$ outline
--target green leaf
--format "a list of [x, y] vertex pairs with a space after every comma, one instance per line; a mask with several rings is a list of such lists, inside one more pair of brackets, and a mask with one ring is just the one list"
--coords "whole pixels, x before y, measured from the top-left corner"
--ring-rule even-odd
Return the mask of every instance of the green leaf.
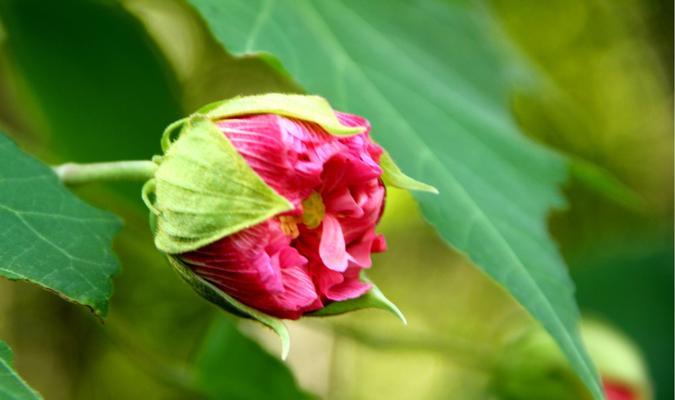
[[144, 190], [146, 200], [148, 191], [154, 191], [155, 203], [147, 202], [150, 209], [157, 214], [157, 228], [155, 236], [155, 243], [158, 249], [166, 253], [175, 254], [194, 250], [240, 230], [250, 227], [294, 207], [267, 185], [250, 167], [225, 136], [218, 129], [214, 123], [200, 116], [195, 116], [187, 121], [177, 140], [167, 149], [165, 155], [159, 158], [159, 165], [154, 179], [149, 181]]
[[273, 330], [280, 337], [282, 348], [281, 354], [282, 360], [286, 358], [290, 349], [290, 339], [288, 331], [282, 320], [268, 315], [262, 312], [241, 303], [195, 273], [181, 261], [171, 256], [167, 256], [170, 263], [183, 279], [201, 296], [224, 309], [237, 315], [253, 319], [258, 321]]
[[308, 314], [310, 316], [326, 316], [337, 315], [361, 309], [372, 308], [381, 309], [389, 312], [393, 314], [405, 324], [407, 324], [406, 318], [396, 305], [388, 299], [376, 285], [362, 272], [361, 280], [371, 284], [372, 288], [368, 292], [357, 298], [338, 302], [334, 302], [321, 309]]
[[565, 163], [560, 157], [526, 139], [513, 121], [507, 102], [515, 68], [503, 50], [494, 47], [488, 34], [494, 31], [487, 18], [463, 2], [444, 2], [429, 0], [410, 2], [381, 0], [363, 1], [352, 0], [279, 2], [260, 0], [245, 3], [217, 0], [189, 0], [205, 19], [214, 35], [228, 51], [241, 56], [270, 53], [278, 57], [281, 66], [310, 92], [324, 96], [337, 108], [366, 116], [372, 123], [373, 135], [410, 174], [438, 188], [440, 196], [416, 195], [425, 216], [447, 242], [466, 254], [475, 264], [508, 290], [555, 338], [574, 368], [597, 399], [602, 399], [602, 388], [577, 330], [578, 312], [573, 295], [573, 286], [560, 256], [547, 231], [546, 216], [551, 207], [564, 204], [558, 186], [566, 177]]
[[210, 399], [218, 400], [223, 399], [243, 400], [254, 399], [284, 399], [293, 400], [314, 398], [301, 390], [294, 381], [292, 374], [284, 364], [270, 355], [256, 343], [241, 334], [231, 320], [221, 317], [214, 320], [196, 356], [194, 367], [194, 373], [195, 385]]
[[30, 388], [24, 380], [16, 373], [12, 367], [13, 361], [13, 355], [11, 350], [4, 341], [0, 341], [0, 398], [7, 400], [32, 400], [43, 399], [34, 389]]
[[102, 211], [88, 205], [69, 192], [59, 181], [50, 168], [21, 152], [12, 141], [0, 133], [0, 225], [2, 229], [0, 236], [0, 275], [15, 280], [25, 280], [55, 292], [67, 300], [88, 306], [98, 315], [102, 317], [106, 315], [112, 290], [111, 277], [118, 271], [118, 262], [111, 248], [112, 238], [121, 226], [120, 221], [110, 213]]
[[401, 189], [412, 191], [420, 191], [438, 194], [438, 190], [432, 186], [416, 180], [403, 173], [391, 157], [388, 152], [384, 151], [380, 160], [380, 165], [383, 171], [382, 178], [385, 184]]
[[328, 132], [335, 135], [350, 135], [362, 133], [363, 128], [346, 126], [341, 124], [330, 105], [326, 100], [318, 96], [309, 96], [305, 95], [272, 93], [263, 95], [238, 97], [210, 104], [198, 111], [204, 113], [210, 118], [218, 119], [249, 114], [266, 113], [271, 113], [313, 122], [321, 126]]

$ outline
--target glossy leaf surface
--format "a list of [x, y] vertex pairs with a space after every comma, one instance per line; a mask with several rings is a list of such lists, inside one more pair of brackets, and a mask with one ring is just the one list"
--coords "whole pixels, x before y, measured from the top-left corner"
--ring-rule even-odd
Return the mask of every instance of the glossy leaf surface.
[[112, 239], [121, 226], [120, 221], [110, 213], [97, 209], [83, 202], [62, 185], [49, 167], [21, 152], [11, 140], [0, 132], [0, 235], [0, 276], [15, 280], [25, 280], [57, 293], [63, 298], [89, 307], [98, 315], [102, 317], [106, 315], [112, 290], [112, 276], [118, 271], [118, 262], [112, 250]]
[[228, 51], [241, 56], [262, 54], [284, 73], [291, 75], [309, 92], [324, 96], [338, 109], [363, 115], [372, 122], [374, 138], [385, 147], [408, 174], [437, 188], [441, 195], [416, 194], [425, 216], [447, 242], [464, 253], [480, 268], [507, 289], [552, 335], [596, 398], [603, 397], [600, 385], [577, 330], [578, 312], [573, 295], [573, 286], [560, 256], [547, 231], [546, 216], [550, 208], [564, 204], [558, 186], [566, 178], [565, 163], [561, 158], [524, 138], [512, 118], [507, 103], [514, 65], [492, 43], [485, 17], [465, 4], [433, 1], [298, 1], [287, 3], [261, 0], [244, 4], [235, 1], [190, 0], [206, 21], [214, 35]]

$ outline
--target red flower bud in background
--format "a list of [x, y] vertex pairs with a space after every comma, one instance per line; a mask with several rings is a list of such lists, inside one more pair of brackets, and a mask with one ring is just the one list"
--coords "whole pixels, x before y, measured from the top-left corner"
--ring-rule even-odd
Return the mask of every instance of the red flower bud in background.
[[629, 386], [619, 382], [616, 382], [610, 379], [603, 379], [603, 385], [605, 393], [607, 400], [640, 400], [639, 396], [634, 389]]
[[[500, 351], [497, 366], [492, 376], [491, 387], [496, 397], [514, 400], [566, 400], [570, 399], [591, 400], [591, 395], [553, 340], [540, 326], [527, 331]], [[592, 320], [583, 320], [581, 326], [581, 334], [602, 381], [607, 400], [652, 400], [652, 393], [645, 365], [639, 351], [629, 339], [608, 325]]]
[[385, 189], [381, 180], [382, 170], [378, 163], [383, 150], [369, 138], [370, 126], [364, 118], [336, 112], [339, 121], [346, 126], [363, 127], [363, 133], [346, 137], [333, 136], [317, 124], [273, 114], [263, 114], [219, 120], [216, 124], [254, 171], [277, 193], [283, 196], [293, 205], [293, 209], [196, 250], [177, 255], [198, 274], [243, 303], [277, 317], [295, 319], [307, 312], [316, 310], [331, 302], [356, 298], [367, 292], [371, 286], [359, 279], [361, 270], [371, 267], [371, 253], [385, 250], [384, 238], [374, 231], [384, 206]]

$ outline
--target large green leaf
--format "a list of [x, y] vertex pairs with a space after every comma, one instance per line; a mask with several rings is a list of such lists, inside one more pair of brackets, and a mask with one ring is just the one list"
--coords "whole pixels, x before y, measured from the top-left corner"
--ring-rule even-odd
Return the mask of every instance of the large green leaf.
[[298, 388], [290, 372], [283, 363], [263, 350], [258, 344], [242, 335], [231, 320], [220, 317], [215, 319], [204, 340], [195, 360], [194, 371], [195, 385], [210, 399], [229, 399], [238, 400], [261, 399], [308, 399], [312, 397]]
[[10, 139], [0, 133], [0, 227], [0, 275], [15, 280], [26, 280], [52, 291], [71, 301], [88, 306], [99, 316], [105, 316], [108, 308], [108, 301], [112, 291], [111, 277], [119, 268], [111, 247], [112, 238], [120, 226], [119, 220], [111, 214], [92, 207], [81, 201], [63, 186], [49, 167], [22, 153]]
[[42, 398], [36, 391], [29, 387], [26, 383], [14, 370], [12, 366], [13, 360], [13, 354], [10, 348], [2, 341], [0, 341], [0, 398], [8, 400], [37, 400]]
[[445, 240], [470, 257], [479, 267], [507, 289], [552, 335], [596, 398], [602, 398], [600, 385], [577, 331], [578, 313], [573, 294], [573, 286], [555, 246], [548, 234], [545, 219], [550, 208], [564, 204], [557, 186], [566, 178], [564, 160], [523, 138], [512, 118], [506, 103], [512, 81], [513, 65], [504, 63], [504, 53], [493, 47], [487, 34], [494, 28], [486, 23], [486, 18], [465, 5], [429, 0], [412, 2], [383, 0], [371, 1], [346, 0], [277, 2], [264, 0], [247, 2], [212, 0], [190, 0], [205, 19], [214, 35], [229, 51], [238, 55], [261, 54], [275, 65], [281, 65], [310, 92], [325, 96], [335, 107], [364, 115], [372, 122], [374, 136], [407, 173], [438, 188], [440, 195], [416, 194], [425, 215]]

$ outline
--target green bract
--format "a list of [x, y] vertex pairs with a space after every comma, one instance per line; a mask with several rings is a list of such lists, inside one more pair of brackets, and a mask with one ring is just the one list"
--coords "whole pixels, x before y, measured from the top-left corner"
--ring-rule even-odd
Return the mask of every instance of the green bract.
[[438, 194], [438, 190], [432, 186], [416, 180], [404, 174], [401, 170], [395, 163], [388, 152], [384, 151], [381, 157], [379, 164], [383, 171], [382, 178], [385, 184], [402, 189], [413, 191], [420, 191]]
[[256, 114], [275, 114], [316, 123], [332, 135], [341, 136], [346, 136], [363, 133], [363, 128], [346, 126], [341, 124], [330, 105], [324, 98], [318, 96], [270, 93], [270, 94], [234, 98], [210, 104], [198, 110], [211, 118], [219, 119], [243, 115]]
[[[278, 214], [292, 209], [292, 205], [267, 185], [250, 167], [214, 123], [202, 116], [196, 115], [186, 120], [178, 137], [165, 151], [165, 155], [157, 159], [159, 165], [154, 178], [148, 181], [144, 187], [144, 198], [151, 211], [157, 215], [157, 225], [155, 235], [155, 246], [169, 255], [191, 251], [261, 222]], [[154, 203], [150, 198], [149, 194], [154, 194]], [[164, 135], [172, 134], [170, 129]]]
[[370, 283], [372, 287], [367, 293], [357, 298], [332, 303], [307, 315], [312, 316], [329, 316], [342, 314], [360, 309], [371, 308], [375, 308], [387, 311], [393, 314], [397, 317], [406, 325], [407, 321], [404, 315], [394, 303], [390, 301], [374, 283], [362, 272], [361, 277], [362, 281]]

